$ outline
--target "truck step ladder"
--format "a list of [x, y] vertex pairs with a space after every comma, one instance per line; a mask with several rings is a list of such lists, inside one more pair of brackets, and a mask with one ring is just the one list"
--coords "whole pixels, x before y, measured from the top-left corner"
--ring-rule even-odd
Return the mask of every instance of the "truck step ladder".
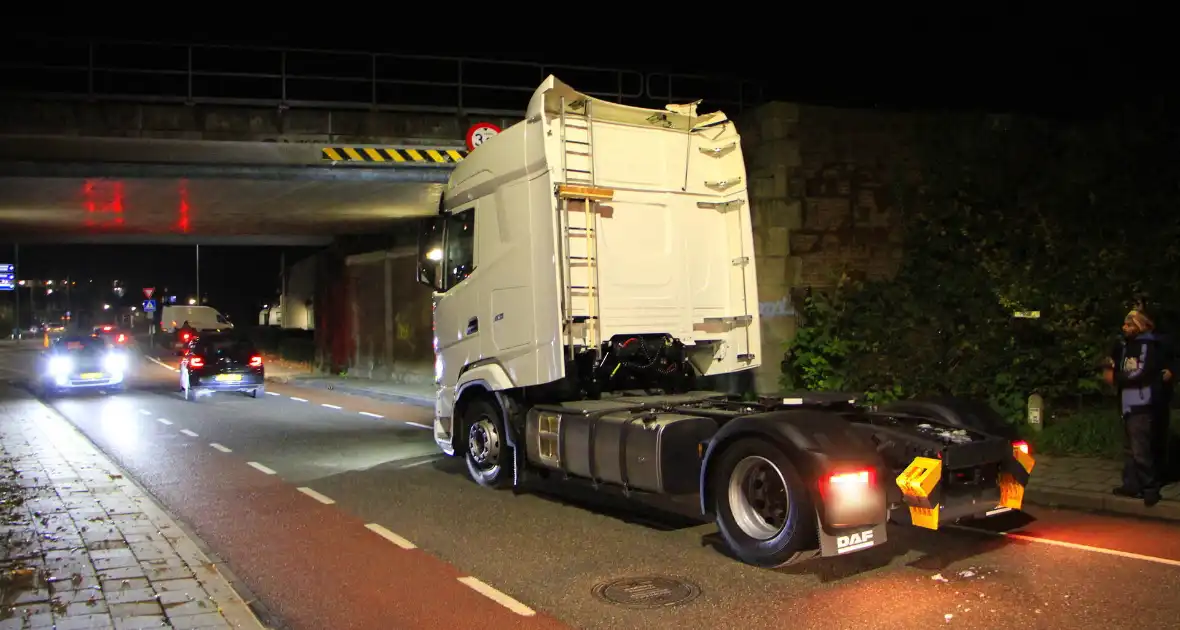
[[598, 282], [599, 278], [596, 203], [613, 199], [613, 191], [596, 187], [593, 166], [593, 136], [591, 103], [589, 99], [567, 102], [563, 96], [560, 105], [560, 140], [562, 144], [562, 159], [563, 183], [557, 187], [563, 252], [563, 317], [568, 359], [574, 356], [574, 325], [582, 322], [585, 326], [584, 341], [586, 348], [594, 352], [596, 361], [601, 359], [602, 347]]

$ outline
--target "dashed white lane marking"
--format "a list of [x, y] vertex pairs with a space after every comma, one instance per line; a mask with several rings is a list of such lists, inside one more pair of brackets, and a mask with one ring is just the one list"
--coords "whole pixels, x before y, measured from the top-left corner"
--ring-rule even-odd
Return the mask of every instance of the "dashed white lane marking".
[[181, 433], [188, 436], [193, 437], [198, 437], [198, 434], [187, 429], [181, 429], [180, 432]]
[[174, 424], [169, 420], [164, 418], [157, 418], [157, 422], [158, 422], [165, 425], [170, 425]]
[[365, 528], [373, 532], [405, 550], [411, 550], [416, 549], [416, 545], [404, 538], [396, 534], [384, 527], [375, 523], [365, 524]]
[[140, 409], [139, 412], [143, 415], [152, 415], [152, 411], [144, 409]]
[[223, 453], [231, 453], [233, 450], [218, 443], [210, 443], [211, 447]]
[[322, 406], [326, 408], [334, 409], [338, 410], [343, 408], [342, 407], [335, 405], [325, 403], [321, 403], [321, 407]]
[[248, 465], [264, 473], [269, 475], [273, 475], [277, 474], [275, 471], [257, 462], [250, 461], [252, 462], [247, 462]]
[[267, 391], [266, 394], [272, 396], [279, 396], [282, 395], [276, 392]]
[[432, 457], [432, 458], [417, 462], [405, 465], [398, 468], [400, 470], [402, 470], [426, 464], [431, 463], [439, 459], [438, 457]]
[[427, 430], [433, 431], [433, 427], [431, 426], [413, 422], [407, 422], [403, 423], [405, 424]]
[[384, 416], [379, 414], [363, 411], [362, 411], [358, 414], [379, 419], [384, 418]]
[[308, 400], [303, 398], [291, 396], [290, 399], [294, 401], [303, 402], [308, 402]]
[[298, 487], [297, 490], [302, 493], [316, 500], [321, 503], [328, 505], [335, 504], [334, 500], [308, 487]]
[[179, 372], [179, 368], [167, 364], [153, 357], [148, 356], [144, 358], [146, 358], [150, 361], [160, 366], [170, 370], [174, 372]]
[[1171, 566], [1180, 567], [1180, 560], [1176, 560], [1099, 547], [1020, 534], [1001, 532], [995, 532], [958, 525], [950, 525], [951, 528], [977, 533], [1003, 537], [1033, 543], [1042, 544], [1107, 555], [1156, 563]]
[[530, 617], [536, 615], [535, 611], [516, 600], [481, 581], [476, 578], [470, 576], [458, 578], [458, 581], [471, 588], [477, 592], [507, 608], [518, 615]]

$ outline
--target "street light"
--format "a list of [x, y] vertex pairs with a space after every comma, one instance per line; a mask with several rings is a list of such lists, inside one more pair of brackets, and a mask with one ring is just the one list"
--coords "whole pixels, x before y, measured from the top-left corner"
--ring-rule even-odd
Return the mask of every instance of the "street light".
[[108, 304], [104, 304], [103, 306], [103, 310], [108, 310], [110, 309], [110, 305]]

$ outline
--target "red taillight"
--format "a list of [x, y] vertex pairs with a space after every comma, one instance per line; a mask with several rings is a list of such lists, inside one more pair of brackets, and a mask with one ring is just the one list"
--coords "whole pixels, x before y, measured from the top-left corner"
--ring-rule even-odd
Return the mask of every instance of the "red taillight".
[[182, 333], [182, 340], [186, 342], [189, 341], [190, 337], [191, 337], [190, 333], [184, 332], [186, 333]]
[[126, 341], [125, 334], [121, 333], [117, 336], [117, 343], [123, 343]]
[[259, 355], [252, 355], [249, 360], [249, 367], [261, 367], [263, 363], [263, 358]]
[[829, 478], [829, 484], [836, 486], [841, 486], [853, 484], [870, 484], [873, 477], [873, 472], [869, 469], [856, 471], [845, 472], [834, 474]]
[[821, 494], [828, 497], [834, 492], [843, 492], [847, 491], [860, 492], [872, 487], [875, 482], [875, 471], [871, 469], [854, 469], [850, 470], [842, 470], [829, 475], [820, 485]]
[[203, 357], [198, 356], [194, 355], [189, 358], [189, 363], [190, 367], [196, 368], [200, 368], [204, 366], [204, 362]]
[[1028, 442], [1023, 440], [1013, 441], [1012, 445], [1014, 450], [1018, 450], [1022, 452], [1027, 455], [1030, 454], [1030, 446]]
[[103, 326], [103, 330], [104, 332], [108, 332], [112, 330], [113, 328], [113, 326]]

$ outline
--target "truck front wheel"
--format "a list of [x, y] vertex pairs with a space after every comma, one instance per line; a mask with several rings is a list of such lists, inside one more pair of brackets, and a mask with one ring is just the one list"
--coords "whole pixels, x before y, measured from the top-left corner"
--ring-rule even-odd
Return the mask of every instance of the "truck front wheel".
[[512, 472], [513, 450], [506, 440], [504, 426], [499, 408], [484, 398], [478, 398], [471, 401], [463, 415], [467, 436], [466, 461], [470, 476], [480, 485], [491, 488], [503, 488], [510, 485], [513, 477]]
[[814, 510], [806, 488], [788, 457], [774, 445], [758, 439], [742, 439], [728, 446], [720, 455], [713, 477], [714, 509], [719, 530], [732, 552], [742, 561], [764, 568], [773, 568], [791, 564], [814, 545], [816, 534]]

